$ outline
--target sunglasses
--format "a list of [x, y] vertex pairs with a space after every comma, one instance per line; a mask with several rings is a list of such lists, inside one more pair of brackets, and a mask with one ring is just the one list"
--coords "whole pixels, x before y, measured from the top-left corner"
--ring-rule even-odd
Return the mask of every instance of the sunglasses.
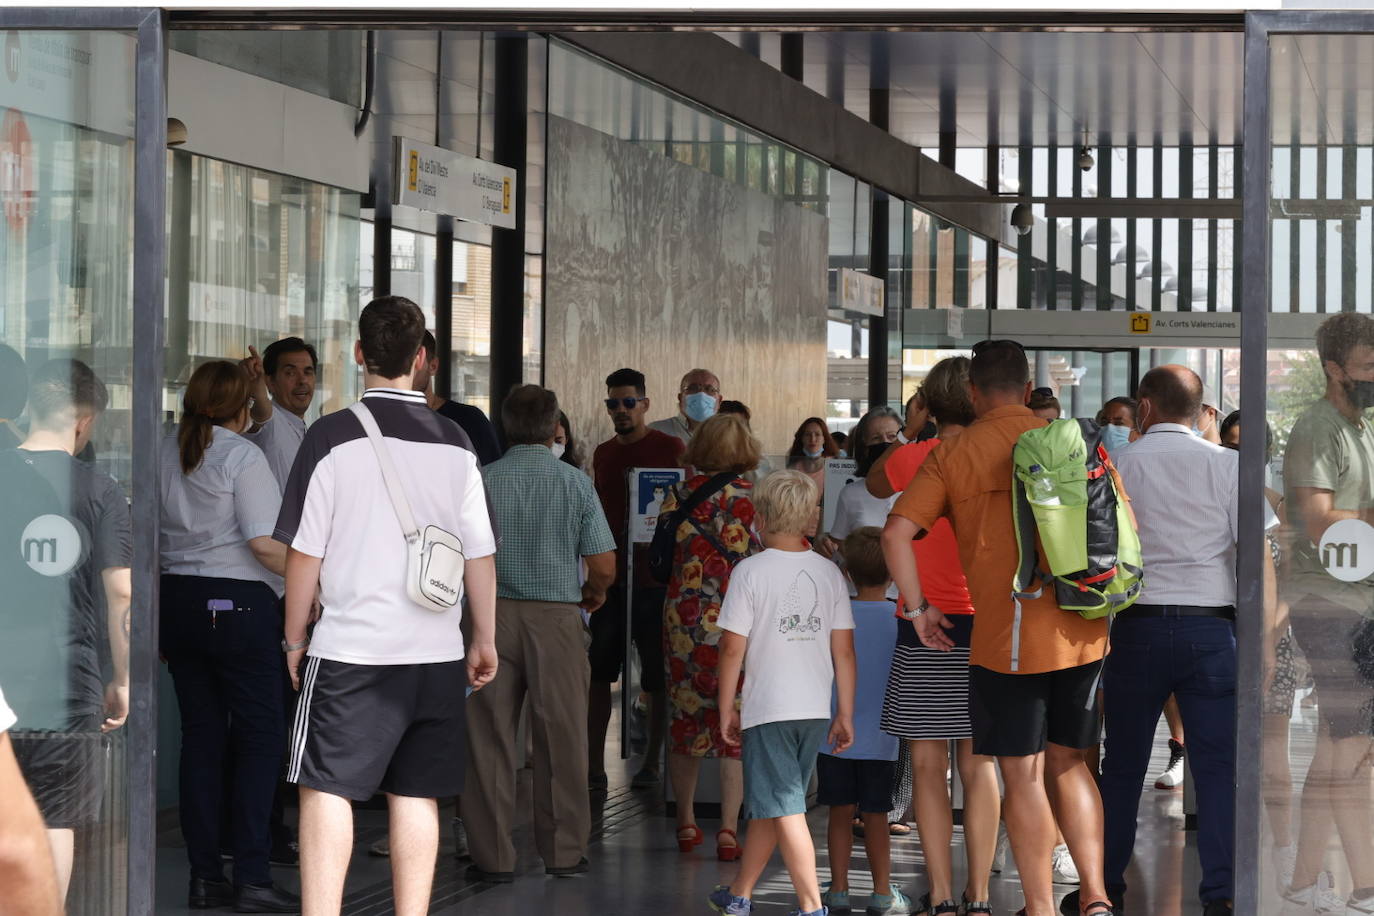
[[645, 398], [633, 397], [626, 397], [624, 398], [606, 398], [604, 401], [605, 406], [608, 411], [613, 411], [622, 406], [625, 410], [633, 410]]
[[985, 340], [979, 341], [972, 346], [972, 353], [976, 356], [983, 352], [996, 348], [1011, 347], [1024, 353], [1024, 348], [1019, 342], [1009, 339], [998, 339], [996, 340]]
[[1031, 395], [1038, 397], [1042, 397], [1047, 398], [1055, 396], [1052, 388], [1046, 387], [1041, 387], [1033, 390]]

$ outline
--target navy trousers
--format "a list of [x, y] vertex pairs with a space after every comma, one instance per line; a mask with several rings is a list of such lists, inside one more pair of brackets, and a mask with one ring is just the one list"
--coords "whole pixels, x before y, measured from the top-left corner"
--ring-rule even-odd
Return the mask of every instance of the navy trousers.
[[[193, 877], [221, 881], [221, 831], [233, 838], [227, 846], [233, 853], [235, 885], [270, 885], [271, 810], [285, 751], [285, 718], [282, 685], [282, 623], [276, 594], [264, 583], [217, 578], [164, 575], [162, 579], [161, 650], [173, 679], [181, 716], [180, 817]], [[230, 787], [232, 830], [222, 823], [226, 755], [232, 759]], [[213, 599], [232, 603], [234, 609], [212, 613], [206, 605]]]
[[1203, 875], [1199, 894], [1203, 903], [1233, 897], [1234, 744], [1236, 652], [1233, 622], [1224, 618], [1166, 616], [1117, 619], [1111, 630], [1111, 651], [1104, 668], [1105, 755], [1102, 766], [1101, 789], [1105, 813], [1105, 879], [1109, 888], [1126, 887], [1125, 874], [1135, 843], [1139, 803], [1163, 706], [1171, 694], [1177, 698], [1183, 721], [1188, 761], [1195, 783], [1198, 808], [1198, 845]]

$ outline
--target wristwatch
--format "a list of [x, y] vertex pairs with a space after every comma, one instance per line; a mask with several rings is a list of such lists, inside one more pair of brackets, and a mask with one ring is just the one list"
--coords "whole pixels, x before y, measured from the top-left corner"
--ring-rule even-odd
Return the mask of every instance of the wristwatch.
[[909, 444], [910, 440], [904, 435], [904, 429], [899, 429], [896, 435], [896, 442], [899, 444]]
[[284, 638], [281, 643], [282, 651], [288, 653], [301, 650], [307, 648], [310, 642], [309, 637], [297, 643], [288, 643]]
[[930, 604], [928, 599], [924, 598], [921, 604], [915, 608], [907, 607], [904, 612], [904, 616], [908, 619], [913, 621], [924, 615], [930, 608]]

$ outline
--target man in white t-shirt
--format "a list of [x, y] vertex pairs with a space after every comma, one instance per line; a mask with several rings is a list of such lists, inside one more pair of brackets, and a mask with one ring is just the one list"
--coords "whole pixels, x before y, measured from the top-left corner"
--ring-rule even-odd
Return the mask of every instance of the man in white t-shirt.
[[[462, 794], [464, 778], [465, 688], [479, 689], [495, 677], [495, 539], [477, 459], [463, 430], [432, 411], [411, 382], [422, 359], [423, 314], [413, 301], [385, 296], [370, 303], [361, 313], [355, 359], [365, 368], [363, 404], [375, 420], [419, 527], [436, 526], [458, 537], [466, 560], [464, 582], [472, 624], [472, 644], [463, 645], [460, 607], [437, 613], [409, 599], [405, 579], [408, 547], [373, 445], [351, 409], [323, 417], [308, 429], [287, 485], [274, 537], [287, 543], [285, 649], [288, 668], [301, 691], [286, 778], [300, 786], [300, 835], [303, 909], [308, 916], [339, 913], [353, 840], [351, 801], [365, 801], [380, 789], [388, 798], [396, 910], [407, 914], [427, 912], [438, 845], [437, 798]], [[306, 629], [318, 585], [323, 613], [311, 637]]]
[[62, 906], [56, 874], [43, 820], [20, 771], [8, 734], [17, 719], [0, 692], [0, 890], [4, 913], [22, 916], [46, 916], [61, 912]]
[[[836, 565], [811, 550], [803, 532], [811, 525], [819, 494], [814, 480], [799, 471], [774, 472], [760, 484], [753, 499], [766, 550], [741, 562], [733, 571], [717, 624], [721, 628], [718, 705], [721, 731], [727, 744], [743, 744], [746, 817], [750, 820], [740, 873], [730, 886], [716, 887], [708, 902], [726, 916], [747, 916], [752, 907], [750, 896], [776, 846], [780, 846], [798, 896], [800, 916], [823, 916], [812, 840], [806, 820], [806, 794], [823, 740], [840, 754], [852, 744], [856, 668], [853, 638], [854, 620], [846, 582]], [[748, 663], [741, 711], [734, 709], [741, 668]], [[837, 697], [837, 713], [831, 722], [832, 684]]]
[[250, 356], [241, 361], [253, 384], [252, 418], [254, 426], [246, 435], [262, 449], [280, 487], [284, 489], [307, 426], [304, 417], [313, 400], [317, 379], [317, 356], [314, 347], [298, 337], [289, 337], [271, 343], [260, 358], [255, 347], [250, 347]]

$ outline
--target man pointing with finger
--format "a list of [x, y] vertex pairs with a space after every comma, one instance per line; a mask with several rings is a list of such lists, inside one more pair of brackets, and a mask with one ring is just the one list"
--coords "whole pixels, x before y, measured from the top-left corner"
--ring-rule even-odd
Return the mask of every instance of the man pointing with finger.
[[298, 337], [288, 337], [269, 344], [261, 358], [254, 346], [249, 348], [250, 356], [240, 361], [253, 384], [253, 399], [250, 413], [254, 426], [246, 435], [261, 448], [277, 481], [283, 490], [306, 431], [305, 413], [312, 403], [317, 381], [317, 356], [314, 347]]
[[909, 543], [947, 517], [953, 527], [976, 616], [971, 642], [969, 691], [974, 753], [997, 757], [1006, 787], [1004, 817], [1025, 895], [1027, 916], [1053, 916], [1051, 867], [1056, 817], [1081, 876], [1081, 916], [1113, 916], [1103, 882], [1103, 817], [1100, 797], [1083, 754], [1097, 743], [1097, 702], [1094, 689], [1106, 647], [1106, 623], [1063, 611], [1048, 591], [1038, 599], [1015, 601], [1011, 588], [1019, 557], [1011, 505], [1012, 449], [1021, 433], [1044, 425], [1026, 406], [1032, 388], [1025, 351], [1013, 340], [992, 340], [975, 345], [969, 371], [969, 387], [976, 420], [966, 431], [932, 451], [893, 509], [883, 532], [884, 555], [924, 645], [950, 649], [949, 620], [927, 601]]

